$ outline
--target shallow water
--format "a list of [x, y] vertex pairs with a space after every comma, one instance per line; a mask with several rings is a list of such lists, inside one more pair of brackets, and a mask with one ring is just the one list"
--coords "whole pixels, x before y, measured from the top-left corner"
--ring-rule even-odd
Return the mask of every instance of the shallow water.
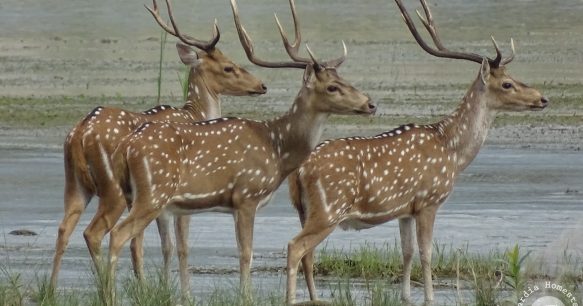
[[[526, 250], [532, 250], [535, 255], [545, 255], [548, 259], [561, 258], [566, 247], [580, 257], [583, 250], [583, 242], [580, 234], [583, 227], [583, 156], [580, 152], [515, 150], [486, 147], [460, 178], [451, 197], [438, 213], [435, 229], [435, 239], [438, 243], [458, 247], [469, 245], [470, 252], [487, 252], [495, 248], [503, 249], [517, 243]], [[12, 270], [22, 272], [28, 277], [49, 272], [58, 225], [62, 216], [63, 167], [61, 153], [32, 150], [5, 150], [0, 157], [0, 232], [3, 238], [0, 248], [2, 263]], [[190, 265], [202, 268], [222, 268], [236, 272], [238, 264], [232, 217], [226, 214], [210, 214], [194, 215], [190, 232]], [[285, 265], [284, 246], [299, 230], [299, 222], [287, 199], [287, 186], [283, 185], [277, 192], [271, 204], [261, 210], [256, 219], [254, 267], [281, 267]], [[96, 206], [93, 200], [74, 233], [64, 258], [60, 281], [63, 286], [81, 287], [91, 283], [89, 258], [82, 235]], [[398, 237], [398, 227], [395, 221], [368, 230], [343, 232], [337, 229], [320, 247], [347, 249], [356, 248], [365, 243], [380, 245], [394, 242]], [[210, 292], [220, 284], [237, 284], [237, 273], [225, 275], [193, 275], [194, 292]], [[150, 267], [161, 265], [161, 256], [155, 226], [150, 226], [146, 235], [146, 262]], [[263, 288], [283, 288], [285, 282], [282, 274], [262, 273], [256, 277], [256, 286]], [[27, 237], [7, 235], [10, 231], [22, 228], [38, 232], [38, 236]], [[130, 264], [126, 251], [120, 263], [121, 271], [128, 271]]]

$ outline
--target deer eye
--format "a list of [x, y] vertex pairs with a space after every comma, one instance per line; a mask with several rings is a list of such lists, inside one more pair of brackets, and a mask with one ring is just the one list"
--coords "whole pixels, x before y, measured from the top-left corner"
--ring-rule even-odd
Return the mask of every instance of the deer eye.
[[506, 82], [505, 81], [502, 85], [503, 88], [505, 89], [509, 89], [513, 87], [512, 83]]
[[337, 87], [333, 85], [329, 85], [327, 88], [327, 91], [330, 92], [334, 92], [338, 91], [338, 87]]
[[234, 67], [228, 66], [226, 67], [224, 67], [224, 72], [230, 73], [234, 72]]

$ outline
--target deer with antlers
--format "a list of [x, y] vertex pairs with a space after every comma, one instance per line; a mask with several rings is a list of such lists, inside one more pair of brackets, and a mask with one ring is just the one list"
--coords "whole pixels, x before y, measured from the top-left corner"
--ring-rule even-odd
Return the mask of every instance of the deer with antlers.
[[291, 171], [297, 168], [316, 145], [323, 129], [323, 125], [330, 114], [373, 114], [376, 109], [368, 96], [363, 94], [339, 76], [336, 69], [345, 60], [346, 48], [340, 58], [326, 62], [318, 61], [306, 45], [310, 58], [304, 58], [298, 55], [301, 38], [293, 0], [290, 0], [296, 36], [294, 43], [290, 44], [278, 20], [279, 29], [286, 49], [292, 61], [286, 62], [270, 62], [256, 58], [251, 40], [240, 22], [236, 0], [230, 0], [239, 37], [247, 56], [252, 63], [267, 68], [298, 68], [304, 71], [303, 84], [290, 110], [282, 116], [268, 121], [258, 121], [235, 118], [225, 118], [192, 124], [146, 123], [136, 130], [118, 146], [113, 156], [114, 168], [120, 171], [117, 175], [123, 188], [132, 190], [133, 199], [129, 215], [112, 229], [110, 236], [110, 277], [115, 278], [115, 269], [119, 252], [126, 241], [138, 234], [154, 219], [163, 213], [170, 212], [178, 215], [208, 212], [220, 212], [233, 214], [239, 254], [241, 289], [245, 294], [249, 291], [254, 220], [257, 210], [268, 203], [274, 192]]
[[313, 275], [313, 254], [315, 247], [329, 235], [339, 224], [342, 229], [366, 229], [395, 219], [399, 221], [404, 270], [402, 282], [402, 299], [407, 302], [410, 298], [410, 280], [413, 251], [413, 220], [416, 225], [416, 232], [423, 273], [426, 305], [433, 300], [431, 268], [432, 238], [435, 216], [438, 209], [451, 193], [456, 178], [474, 159], [485, 139], [488, 130], [497, 112], [503, 110], [514, 111], [541, 110], [550, 103], [539, 91], [513, 79], [506, 71], [506, 65], [514, 58], [514, 45], [510, 57], [503, 59], [497, 44], [493, 41], [498, 56], [493, 59], [474, 54], [451, 51], [444, 47], [439, 38], [429, 9], [425, 0], [420, 0], [426, 17], [417, 12], [437, 48], [431, 48], [422, 39], [401, 0], [395, 0], [409, 29], [420, 46], [431, 55], [447, 58], [468, 60], [482, 65], [479, 72], [456, 111], [437, 123], [425, 125], [409, 124], [370, 138], [356, 137], [327, 141], [317, 147], [314, 151], [289, 179], [291, 199], [299, 214], [303, 230], [288, 243], [287, 280], [287, 302], [291, 305], [295, 301], [297, 271], [301, 260], [311, 301], [316, 299]]
[[[184, 64], [190, 67], [187, 100], [182, 109], [169, 106], [158, 106], [141, 113], [137, 113], [117, 108], [97, 107], [78, 123], [68, 135], [64, 143], [65, 166], [65, 187], [64, 200], [65, 214], [59, 228], [51, 278], [52, 287], [56, 286], [62, 258], [70, 236], [80, 217], [93, 196], [99, 196], [99, 206], [97, 212], [84, 234], [90, 253], [95, 263], [99, 261], [100, 248], [103, 237], [113, 226], [115, 222], [126, 206], [117, 200], [124, 195], [118, 185], [113, 179], [114, 172], [110, 158], [118, 144], [137, 127], [145, 122], [154, 121], [190, 122], [221, 117], [220, 95], [246, 96], [263, 94], [267, 91], [265, 85], [257, 78], [225, 56], [216, 46], [220, 38], [220, 34], [216, 21], [213, 28], [213, 37], [208, 41], [202, 41], [181, 33], [173, 17], [170, 1], [166, 0], [169, 15], [172, 26], [168, 26], [162, 19], [155, 0], [152, 8], [146, 7], [158, 23], [165, 31], [178, 38], [181, 42], [176, 45], [180, 58]], [[165, 270], [168, 274], [172, 247], [169, 231], [169, 219], [162, 215], [156, 220], [162, 241]], [[143, 237], [138, 235], [138, 239], [132, 241], [132, 258], [136, 275], [143, 276], [142, 243]], [[183, 216], [175, 220], [177, 235], [184, 237], [187, 233], [189, 217]], [[186, 270], [186, 248], [180, 244], [186, 238], [177, 240], [180, 265]], [[110, 214], [117, 216], [111, 219]]]

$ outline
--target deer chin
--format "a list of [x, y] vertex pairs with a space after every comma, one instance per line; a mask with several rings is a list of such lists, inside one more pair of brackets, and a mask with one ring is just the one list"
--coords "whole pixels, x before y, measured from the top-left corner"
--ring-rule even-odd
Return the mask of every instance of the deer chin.
[[542, 111], [544, 109], [549, 105], [547, 104], [542, 104], [540, 105], [533, 105], [529, 106], [529, 109], [535, 111]]
[[266, 91], [249, 91], [248, 90], [247, 95], [254, 97], [262, 95], [266, 93]]

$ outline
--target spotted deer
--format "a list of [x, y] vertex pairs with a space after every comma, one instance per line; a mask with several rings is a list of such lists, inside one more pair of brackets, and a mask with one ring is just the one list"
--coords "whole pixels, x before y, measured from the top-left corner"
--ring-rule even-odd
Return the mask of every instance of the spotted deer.
[[309, 58], [299, 57], [298, 52], [301, 40], [294, 2], [290, 0], [294, 21], [296, 36], [294, 43], [290, 45], [280, 24], [279, 28], [287, 53], [293, 61], [285, 62], [270, 62], [256, 58], [251, 40], [240, 22], [236, 1], [232, 0], [231, 4], [238, 35], [249, 60], [257, 65], [268, 68], [301, 68], [304, 72], [303, 84], [289, 111], [280, 117], [265, 121], [258, 121], [236, 118], [225, 118], [193, 124], [147, 123], [136, 130], [120, 144], [113, 156], [115, 169], [122, 171], [117, 174], [122, 185], [133, 190], [132, 207], [126, 219], [117, 223], [110, 233], [110, 276], [115, 278], [115, 269], [119, 253], [124, 243], [142, 231], [154, 219], [165, 212], [179, 215], [209, 212], [231, 213], [234, 218], [237, 243], [239, 252], [241, 289], [245, 294], [249, 291], [254, 219], [257, 210], [267, 204], [275, 191], [290, 172], [297, 168], [318, 142], [325, 122], [330, 114], [373, 114], [376, 109], [369, 97], [356, 89], [338, 75], [337, 68], [345, 59], [347, 47], [340, 58], [326, 62], [317, 61], [308, 47]]
[[[146, 7], [161, 27], [181, 41], [176, 45], [180, 58], [184, 64], [190, 67], [187, 100], [182, 109], [169, 106], [158, 106], [141, 113], [136, 113], [121, 109], [108, 107], [97, 107], [75, 126], [68, 135], [64, 143], [65, 167], [64, 217], [59, 227], [51, 279], [51, 285], [56, 286], [62, 258], [70, 236], [86, 207], [94, 195], [99, 197], [99, 206], [96, 214], [84, 234], [92, 259], [98, 262], [102, 238], [114, 225], [114, 220], [108, 218], [108, 212], [121, 213], [126, 205], [114, 206], [121, 193], [118, 184], [114, 184], [113, 177], [114, 170], [111, 165], [110, 157], [124, 136], [129, 134], [137, 127], [145, 122], [154, 121], [191, 122], [220, 117], [221, 111], [219, 95], [247, 96], [266, 93], [266, 88], [260, 80], [235, 63], [222, 53], [216, 46], [220, 38], [220, 33], [215, 20], [212, 40], [202, 41], [180, 33], [173, 17], [170, 2], [166, 0], [172, 27], [168, 26], [161, 18], [155, 0], [152, 8]], [[169, 231], [169, 219], [162, 217], [157, 219], [163, 250], [165, 270], [168, 274], [172, 247]], [[141, 238], [132, 242], [132, 257], [136, 273], [141, 276], [143, 264]], [[188, 224], [188, 217], [180, 217], [177, 228], [181, 233], [186, 231]], [[182, 266], [186, 266], [186, 257], [181, 252], [179, 258]]]
[[493, 59], [470, 53], [450, 51], [442, 45], [433, 22], [432, 16], [425, 0], [420, 0], [426, 17], [418, 14], [437, 48], [429, 47], [421, 37], [401, 1], [395, 0], [409, 29], [420, 46], [431, 55], [447, 58], [467, 60], [481, 64], [480, 71], [456, 110], [439, 122], [426, 125], [409, 124], [370, 138], [354, 137], [327, 141], [317, 147], [289, 179], [290, 197], [299, 214], [302, 230], [288, 243], [287, 278], [287, 304], [293, 304], [295, 299], [297, 271], [301, 260], [311, 301], [317, 298], [313, 276], [313, 259], [315, 247], [329, 235], [338, 225], [344, 229], [366, 229], [395, 219], [399, 220], [404, 269], [402, 284], [402, 299], [407, 302], [410, 298], [410, 280], [413, 251], [413, 221], [415, 221], [418, 244], [423, 272], [425, 299], [428, 305], [433, 299], [431, 268], [432, 238], [435, 215], [438, 209], [451, 193], [456, 178], [474, 159], [484, 141], [489, 128], [498, 111], [514, 111], [541, 110], [550, 103], [539, 91], [513, 79], [506, 71], [506, 66], [514, 57], [514, 45], [510, 57], [503, 59], [497, 44], [493, 41], [498, 56]]

